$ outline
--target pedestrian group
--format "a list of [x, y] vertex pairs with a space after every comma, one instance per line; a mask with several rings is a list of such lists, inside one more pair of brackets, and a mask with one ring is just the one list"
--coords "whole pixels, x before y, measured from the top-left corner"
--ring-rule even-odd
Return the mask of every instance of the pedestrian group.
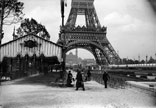
[[[91, 79], [91, 74], [90, 70], [88, 70], [86, 75], [84, 75], [83, 71], [77, 70], [77, 74], [75, 79], [74, 79], [72, 74], [70, 70], [68, 73], [67, 78], [67, 85], [66, 83], [67, 87], [71, 87], [75, 86], [71, 83], [74, 82], [75, 82], [76, 79], [76, 89], [74, 90], [79, 90], [77, 89], [82, 88], [83, 91], [85, 91], [84, 81], [90, 81]], [[105, 71], [103, 71], [103, 75], [102, 76], [104, 83], [104, 87], [107, 88], [107, 83], [110, 78], [109, 74]]]

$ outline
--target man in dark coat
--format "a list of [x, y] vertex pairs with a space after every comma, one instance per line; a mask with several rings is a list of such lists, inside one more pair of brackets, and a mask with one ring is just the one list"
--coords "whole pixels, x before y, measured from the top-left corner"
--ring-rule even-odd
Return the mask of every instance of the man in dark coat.
[[67, 85], [68, 87], [72, 87], [74, 85], [70, 84], [72, 83], [73, 76], [70, 70], [67, 77]]
[[83, 79], [82, 75], [80, 71], [79, 70], [76, 76], [76, 81], [77, 79], [76, 85], [76, 89], [77, 91], [79, 87], [82, 87], [84, 92], [85, 88], [84, 87]]
[[110, 77], [106, 71], [104, 71], [103, 75], [103, 79], [105, 87], [106, 89], [107, 87], [107, 82], [110, 78]]
[[91, 79], [91, 74], [90, 70], [88, 70], [87, 75], [87, 80], [90, 81]]

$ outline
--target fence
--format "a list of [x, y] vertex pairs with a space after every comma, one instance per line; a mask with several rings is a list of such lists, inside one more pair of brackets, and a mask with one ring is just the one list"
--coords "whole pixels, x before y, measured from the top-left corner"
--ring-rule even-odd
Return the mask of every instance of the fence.
[[[125, 88], [127, 84], [126, 83], [126, 79], [119, 76], [113, 75], [114, 74], [109, 74], [110, 76], [110, 78], [108, 82], [109, 87], [117, 89], [122, 88], [120, 89], [124, 89]], [[92, 79], [101, 84], [104, 84], [104, 82], [102, 78], [102, 76], [103, 74], [99, 72], [92, 72]]]

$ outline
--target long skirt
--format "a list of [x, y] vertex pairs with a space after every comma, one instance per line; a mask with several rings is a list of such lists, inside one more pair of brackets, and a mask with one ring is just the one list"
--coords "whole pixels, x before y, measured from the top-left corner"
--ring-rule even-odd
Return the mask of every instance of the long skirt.
[[79, 88], [80, 87], [84, 88], [84, 84], [83, 81], [77, 81], [76, 84], [76, 88]]

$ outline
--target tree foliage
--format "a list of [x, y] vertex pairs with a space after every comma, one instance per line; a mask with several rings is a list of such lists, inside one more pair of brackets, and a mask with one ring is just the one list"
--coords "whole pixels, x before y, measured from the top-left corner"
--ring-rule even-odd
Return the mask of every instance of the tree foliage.
[[155, 63], [155, 61], [153, 57], [151, 55], [148, 62], [149, 63]]
[[14, 23], [18, 23], [23, 17], [24, 13], [23, 15], [23, 11], [22, 13], [24, 3], [22, 2], [17, 1], [19, 0], [0, 0], [0, 44], [1, 46], [1, 42], [2, 40], [4, 35], [3, 30], [3, 25], [10, 25]]
[[122, 64], [138, 64], [151, 63], [156, 63], [156, 59], [154, 59], [151, 55], [149, 59], [150, 60], [145, 61], [147, 60], [137, 60], [124, 58], [122, 60]]
[[3, 24], [10, 24], [19, 22], [22, 18], [23, 14], [23, 11], [22, 13], [24, 3], [22, 2], [17, 1], [19, 0], [1, 0], [0, 2], [0, 6], [2, 13], [1, 11], [2, 15], [1, 17], [3, 18], [1, 19], [3, 22]]
[[36, 34], [41, 37], [48, 40], [50, 39], [50, 36], [48, 32], [45, 27], [46, 26], [42, 26], [44, 25], [38, 23], [35, 19], [32, 18], [30, 19], [27, 18], [25, 19], [21, 22], [20, 26], [17, 30], [17, 34], [19, 37], [22, 36], [26, 35], [31, 33]]

